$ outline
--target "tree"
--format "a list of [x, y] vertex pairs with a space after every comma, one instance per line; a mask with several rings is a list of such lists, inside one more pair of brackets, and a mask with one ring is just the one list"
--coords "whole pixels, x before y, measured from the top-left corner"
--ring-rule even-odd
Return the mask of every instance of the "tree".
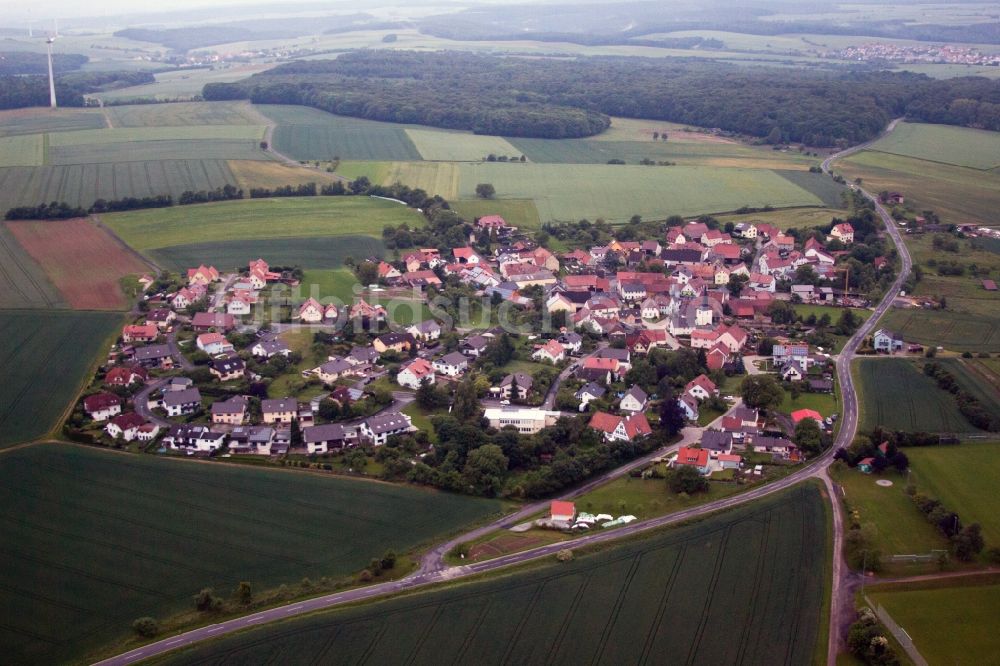
[[781, 143], [782, 139], [782, 135], [780, 127], [774, 126], [766, 137], [766, 143], [773, 145]]
[[269, 145], [267, 141], [261, 141], [259, 145], [260, 149], [263, 151], [267, 151], [269, 147]]
[[468, 454], [465, 466], [463, 470], [463, 480], [475, 494], [485, 496], [497, 496], [502, 489], [506, 475], [509, 461], [499, 446], [494, 444], [487, 444], [473, 450]]
[[475, 191], [478, 198], [489, 199], [494, 197], [496, 192], [495, 187], [489, 183], [481, 183], [476, 185]]
[[456, 387], [452, 409], [452, 416], [460, 422], [468, 422], [479, 417], [481, 410], [477, 390], [471, 375], [467, 375]]
[[804, 418], [796, 425], [793, 440], [800, 450], [809, 455], [815, 455], [823, 450], [823, 436], [818, 424], [813, 418]]
[[223, 601], [215, 596], [213, 588], [203, 588], [198, 594], [194, 596], [194, 601], [196, 609], [203, 612], [214, 611], [221, 609]]
[[673, 392], [669, 392], [664, 395], [659, 408], [660, 425], [668, 437], [672, 437], [681, 431], [685, 424], [686, 420], [684, 412], [678, 403], [676, 397]]
[[952, 538], [952, 542], [955, 554], [958, 559], [962, 561], [972, 561], [983, 549], [985, 544], [981, 532], [981, 527], [979, 523], [971, 523]]
[[709, 481], [695, 468], [691, 466], [685, 465], [675, 469], [668, 482], [670, 490], [675, 493], [679, 493], [683, 492], [689, 494], [702, 491], [707, 491], [709, 487]]
[[239, 603], [243, 605], [249, 605], [252, 600], [252, 588], [250, 582], [246, 581], [241, 581], [236, 590], [236, 597]]
[[427, 379], [424, 379], [416, 392], [415, 399], [418, 406], [425, 410], [432, 411], [441, 407], [446, 403], [446, 399], [438, 388]]
[[151, 638], [155, 636], [159, 633], [160, 629], [158, 622], [154, 618], [147, 616], [136, 619], [132, 624], [132, 630], [142, 638]]
[[355, 269], [356, 276], [362, 285], [366, 285], [375, 284], [378, 280], [378, 266], [375, 262], [366, 261], [357, 265]]
[[389, 549], [383, 556], [380, 561], [380, 568], [384, 570], [389, 570], [394, 568], [397, 560], [397, 556], [394, 550]]
[[740, 385], [740, 392], [744, 401], [749, 407], [761, 409], [769, 409], [781, 403], [784, 396], [784, 391], [772, 375], [752, 375], [745, 378]]

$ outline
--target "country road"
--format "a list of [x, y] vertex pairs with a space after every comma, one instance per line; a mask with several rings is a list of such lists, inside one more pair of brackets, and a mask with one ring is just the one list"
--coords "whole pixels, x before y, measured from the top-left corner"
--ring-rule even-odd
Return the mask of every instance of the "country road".
[[[849, 445], [855, 436], [858, 423], [858, 400], [851, 372], [851, 363], [859, 347], [891, 305], [908, 276], [912, 266], [911, 258], [891, 217], [874, 196], [859, 187], [859, 191], [873, 203], [897, 249], [902, 263], [898, 276], [870, 317], [859, 328], [843, 347], [837, 363], [837, 373], [841, 388], [843, 404], [839, 430], [832, 446], [809, 464], [781, 479], [736, 495], [678, 512], [630, 524], [617, 529], [588, 535], [477, 563], [455, 567], [445, 567], [443, 557], [454, 545], [516, 522], [541, 510], [549, 501], [534, 503], [509, 516], [438, 545], [424, 555], [417, 571], [403, 579], [340, 592], [274, 608], [193, 630], [155, 642], [103, 661], [99, 665], [121, 666], [250, 627], [348, 603], [355, 602], [483, 573], [553, 555], [559, 550], [579, 548], [627, 537], [747, 503], [775, 493], [812, 478], [822, 480], [833, 505], [835, 528], [841, 526], [840, 506], [826, 471], [837, 448]], [[851, 603], [849, 596], [845, 597], [850, 575], [842, 560], [842, 534], [840, 529], [835, 529], [828, 663], [834, 666], [838, 649], [843, 643], [843, 619]], [[564, 496], [571, 498], [618, 476], [700, 435], [701, 428], [687, 428], [681, 441], [602, 475]], [[822, 167], [827, 172], [835, 160], [864, 149], [871, 141], [827, 157]], [[892, 132], [899, 119], [887, 126], [886, 132]]]

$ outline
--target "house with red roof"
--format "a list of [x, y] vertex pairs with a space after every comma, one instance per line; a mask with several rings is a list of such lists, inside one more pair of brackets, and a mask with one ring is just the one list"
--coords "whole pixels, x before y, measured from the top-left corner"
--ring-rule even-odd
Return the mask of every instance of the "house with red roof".
[[203, 312], [199, 312], [194, 315], [191, 323], [195, 331], [202, 332], [206, 332], [213, 329], [225, 331], [233, 330], [236, 324], [236, 320], [234, 316], [230, 314]]
[[214, 355], [233, 352], [235, 347], [220, 333], [216, 332], [200, 334], [196, 339], [196, 345], [198, 349], [210, 355]]
[[684, 394], [690, 395], [699, 400], [706, 400], [713, 396], [718, 395], [719, 391], [715, 383], [710, 380], [705, 374], [701, 374], [686, 384]]
[[831, 228], [830, 236], [839, 240], [846, 245], [854, 242], [854, 231], [853, 227], [850, 223], [844, 222], [834, 225], [832, 229]]
[[575, 506], [573, 502], [555, 500], [550, 503], [550, 520], [558, 522], [572, 522], [576, 514]]
[[205, 286], [220, 279], [219, 271], [213, 266], [200, 265], [198, 268], [188, 269], [187, 273], [188, 285], [199, 284]]
[[706, 362], [708, 370], [718, 370], [723, 368], [730, 360], [730, 355], [725, 345], [720, 342], [707, 351], [706, 356]]
[[811, 409], [799, 409], [791, 413], [791, 417], [795, 425], [796, 425], [806, 418], [814, 419], [818, 424], [822, 425], [823, 419], [820, 413]]
[[120, 438], [126, 442], [130, 442], [137, 438], [139, 428], [147, 423], [144, 418], [135, 413], [127, 413], [125, 414], [120, 414], [109, 421], [105, 427], [105, 431], [112, 438]]
[[499, 215], [487, 215], [479, 218], [476, 222], [476, 226], [481, 229], [488, 230], [501, 230], [508, 227], [507, 223], [503, 217]]
[[619, 416], [603, 412], [595, 412], [587, 426], [602, 433], [606, 441], [629, 441], [652, 434], [651, 428], [644, 414], [639, 413], [626, 417]]
[[456, 263], [463, 264], [475, 264], [484, 263], [484, 261], [473, 248], [467, 246], [453, 248], [452, 252]]
[[83, 407], [86, 413], [95, 421], [104, 421], [121, 414], [122, 399], [116, 395], [108, 392], [102, 392], [85, 397], [83, 401]]
[[380, 261], [378, 267], [378, 278], [389, 281], [400, 278], [402, 274], [395, 266], [384, 261]]
[[696, 468], [700, 474], [705, 475], [709, 474], [709, 452], [704, 449], [699, 449], [686, 447], [682, 447], [678, 451], [677, 455], [672, 464], [673, 468], [686, 467], [684, 466]]
[[418, 357], [404, 367], [398, 372], [396, 380], [399, 385], [416, 390], [424, 383], [433, 384], [435, 383], [434, 367], [426, 360]]
[[146, 381], [148, 377], [148, 371], [140, 365], [123, 365], [111, 368], [105, 376], [104, 383], [111, 386], [129, 386], [137, 382], [141, 383]]
[[369, 304], [363, 299], [359, 299], [351, 308], [349, 312], [350, 319], [360, 318], [364, 320], [377, 321], [381, 321], [385, 320], [387, 313], [384, 307], [378, 304], [374, 305]]
[[126, 344], [155, 342], [159, 334], [159, 328], [154, 324], [145, 324], [143, 325], [127, 325], [123, 327], [122, 340]]
[[539, 346], [532, 354], [532, 358], [539, 361], [547, 361], [553, 364], [558, 363], [565, 359], [566, 352], [563, 346], [557, 340], [553, 339], [548, 341], [543, 345]]

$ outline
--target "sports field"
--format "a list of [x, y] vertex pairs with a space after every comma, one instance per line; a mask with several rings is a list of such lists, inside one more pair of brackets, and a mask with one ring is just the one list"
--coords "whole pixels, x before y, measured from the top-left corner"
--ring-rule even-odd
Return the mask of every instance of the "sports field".
[[87, 219], [6, 222], [7, 227], [27, 253], [38, 263], [69, 305], [77, 309], [124, 309], [129, 304], [119, 286], [122, 277], [150, 272], [151, 268], [131, 251], [123, 247], [110, 235]]
[[862, 359], [857, 362], [857, 371], [860, 410], [859, 431], [868, 431], [878, 425], [891, 430], [937, 432], [972, 432], [976, 430], [961, 414], [952, 395], [938, 388], [933, 379], [923, 375], [920, 365], [914, 361], [897, 358]]
[[66, 306], [61, 295], [49, 278], [42, 267], [29, 256], [5, 224], [0, 223], [0, 308], [57, 308]]
[[1000, 352], [1000, 313], [965, 313], [935, 310], [911, 309], [892, 309], [881, 322], [887, 327], [899, 333], [908, 341], [918, 342], [925, 345], [941, 346], [950, 350], [980, 352], [978, 351]]
[[18, 167], [0, 168], [0, 212], [15, 206], [34, 206], [43, 202], [64, 201], [70, 205], [88, 207], [99, 197], [107, 200], [167, 194], [177, 197], [186, 190], [207, 190], [237, 183], [225, 159], [182, 159], [92, 164], [77, 164], [66, 166]]
[[384, 225], [397, 225], [405, 222], [415, 226], [421, 225], [424, 219], [414, 210], [396, 203], [364, 197], [291, 197], [287, 198], [241, 200], [103, 215], [101, 219], [131, 246], [141, 251], [196, 243], [242, 241], [264, 239], [367, 235], [380, 238]]
[[839, 170], [850, 180], [859, 177], [863, 178], [865, 189], [876, 192], [885, 190], [902, 192], [915, 210], [934, 209], [945, 223], [960, 224], [970, 223], [990, 226], [997, 224], [996, 212], [1000, 207], [1000, 170], [985, 171], [885, 153], [865, 151], [838, 162]]
[[330, 160], [336, 157], [352, 160], [421, 160], [421, 155], [405, 131], [407, 126], [333, 115], [309, 107], [270, 105], [257, 105], [253, 107], [277, 123], [273, 138], [275, 148], [282, 153], [299, 160]]
[[107, 115], [112, 127], [184, 127], [210, 125], [262, 125], [261, 118], [251, 105], [245, 102], [193, 102], [185, 103], [130, 105], [105, 107], [104, 111]]
[[912, 639], [916, 648], [929, 663], [969, 666], [995, 663], [1000, 650], [1000, 632], [996, 632], [996, 619], [1000, 612], [1000, 586], [994, 577], [991, 585], [972, 579], [957, 579], [933, 584], [879, 587], [868, 594], [873, 602], [883, 606]]
[[450, 132], [428, 129], [410, 129], [405, 130], [407, 135], [413, 143], [424, 160], [437, 161], [484, 161], [490, 153], [497, 156], [520, 157], [521, 151], [505, 139], [500, 137], [458, 132]]
[[1000, 166], [1000, 133], [989, 131], [953, 126], [903, 122], [898, 124], [892, 133], [880, 139], [871, 146], [871, 150], [931, 161], [984, 170], [988, 170]]
[[129, 456], [80, 447], [47, 444], [0, 455], [0, 562], [0, 592], [3, 596], [0, 649], [7, 663], [60, 663], [83, 660], [89, 652], [130, 633], [130, 622], [143, 615], [159, 617], [193, 608], [192, 596], [206, 586], [227, 597], [242, 580], [260, 590], [303, 579], [338, 578], [357, 571], [391, 547], [401, 553], [499, 510], [499, 503], [403, 486], [222, 465], [207, 465], [143, 456]]
[[[0, 365], [3, 369], [3, 380], [0, 384], [0, 447], [31, 440], [43, 436], [56, 426], [59, 419], [80, 388], [103, 343], [122, 322], [121, 314], [81, 312], [24, 311], [0, 310]], [[0, 538], [0, 543], [11, 543]]]
[[145, 250], [146, 254], [161, 267], [173, 271], [182, 271], [202, 263], [212, 264], [221, 269], [245, 268], [247, 261], [258, 256], [266, 258], [272, 266], [295, 266], [324, 269], [341, 267], [345, 258], [350, 257], [360, 260], [370, 256], [383, 257], [387, 251], [381, 239], [366, 235], [337, 235], [330, 236], [295, 238], [280, 238], [222, 241], [188, 244]]
[[[937, 498], [949, 509], [957, 512], [965, 524], [980, 522], [988, 546], [1000, 546], [1000, 496], [995, 492], [1000, 482], [1000, 468], [996, 464], [1000, 451], [1000, 442], [977, 442], [964, 443], [957, 446], [915, 447], [906, 450], [913, 473], [913, 480], [920, 491]], [[955, 459], [960, 459], [963, 463], [955, 464]]]
[[583, 218], [593, 219], [600, 217], [617, 222], [626, 220], [635, 214], [654, 219], [676, 214], [687, 216], [703, 213], [733, 211], [744, 206], [822, 206], [821, 199], [772, 171], [764, 169], [720, 169], [690, 166], [655, 167], [647, 166], [546, 164], [466, 163], [460, 165], [460, 198], [474, 198], [477, 183], [490, 183], [495, 186], [497, 199], [534, 199], [541, 221], [573, 221]]
[[821, 629], [827, 550], [825, 507], [816, 488], [807, 485], [703, 521], [582, 556], [569, 563], [549, 562], [537, 568], [468, 584], [311, 616], [197, 646], [160, 661], [173, 664], [217, 663], [401, 663], [424, 664], [458, 663], [567, 664], [698, 663], [811, 664]]

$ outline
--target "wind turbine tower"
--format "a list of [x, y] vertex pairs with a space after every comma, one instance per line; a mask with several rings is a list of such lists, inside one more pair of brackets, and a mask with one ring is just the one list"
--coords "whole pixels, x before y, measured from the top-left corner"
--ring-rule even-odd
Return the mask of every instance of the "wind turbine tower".
[[50, 107], [54, 109], [57, 108], [57, 104], [54, 80], [52, 54], [52, 46], [55, 38], [50, 36], [47, 40], [48, 68], [50, 103]]

